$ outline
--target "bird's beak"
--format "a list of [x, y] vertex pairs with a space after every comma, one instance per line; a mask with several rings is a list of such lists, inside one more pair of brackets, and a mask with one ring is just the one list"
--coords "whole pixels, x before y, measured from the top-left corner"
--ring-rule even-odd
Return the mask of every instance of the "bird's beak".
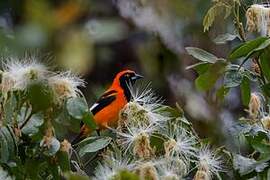
[[130, 78], [135, 81], [136, 80], [143, 78], [143, 76], [138, 74], [134, 74], [136, 75]]

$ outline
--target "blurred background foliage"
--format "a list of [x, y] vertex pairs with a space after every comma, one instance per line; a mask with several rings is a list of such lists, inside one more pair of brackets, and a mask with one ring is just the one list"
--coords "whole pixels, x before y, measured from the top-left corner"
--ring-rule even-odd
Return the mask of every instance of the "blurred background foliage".
[[[225, 23], [222, 13], [209, 33], [204, 33], [202, 24], [203, 18], [211, 4], [211, 0], [166, 0], [66, 0], [9, 0], [0, 2], [0, 46], [1, 55], [16, 54], [20, 56], [27, 51], [43, 57], [45, 63], [57, 70], [70, 70], [81, 75], [87, 82], [87, 87], [82, 89], [90, 106], [111, 82], [114, 75], [119, 71], [126, 68], [134, 69], [145, 76], [145, 82], [151, 82], [154, 90], [164, 98], [166, 104], [173, 105], [177, 102], [183, 107], [189, 119], [193, 119], [196, 128], [202, 137], [215, 137], [214, 141], [218, 142], [224, 138], [220, 133], [234, 120], [234, 112], [241, 110], [238, 90], [232, 90], [225, 99], [225, 105], [218, 100], [211, 91], [206, 93], [198, 91], [194, 88], [194, 80], [197, 75], [194, 70], [185, 70], [188, 65], [194, 64], [195, 60], [185, 52], [184, 47], [193, 46], [207, 50], [220, 57], [226, 57], [230, 48], [237, 40], [225, 45], [217, 45], [212, 41], [217, 35], [227, 32], [233, 32], [232, 23]], [[246, 1], [248, 5], [252, 1]], [[244, 10], [248, 7], [240, 7]]]

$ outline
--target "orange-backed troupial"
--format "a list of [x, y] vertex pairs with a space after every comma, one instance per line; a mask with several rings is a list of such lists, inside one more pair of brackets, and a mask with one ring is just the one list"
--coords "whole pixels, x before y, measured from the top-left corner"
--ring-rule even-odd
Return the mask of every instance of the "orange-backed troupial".
[[[135, 73], [134, 71], [130, 70], [126, 70], [119, 72], [115, 77], [112, 84], [108, 90], [104, 93], [90, 109], [93, 115], [94, 115], [94, 119], [98, 127], [98, 130], [102, 129], [106, 129], [108, 127], [115, 125], [118, 119], [120, 110], [130, 101], [131, 97], [131, 93], [129, 88], [129, 84], [133, 85], [138, 79], [142, 78], [142, 76]], [[92, 132], [91, 128], [84, 124], [81, 128], [80, 134], [73, 140], [72, 144], [76, 144], [77, 143], [81, 140], [86, 137]]]

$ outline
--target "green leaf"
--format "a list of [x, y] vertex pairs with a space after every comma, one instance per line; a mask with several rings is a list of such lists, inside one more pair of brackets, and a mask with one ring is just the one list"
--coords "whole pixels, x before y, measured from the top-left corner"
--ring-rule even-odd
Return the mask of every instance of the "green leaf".
[[266, 139], [267, 139], [268, 135], [267, 137], [267, 131], [263, 129], [260, 125], [256, 125], [256, 124], [252, 126], [251, 127], [251, 128], [249, 132], [245, 134], [247, 134], [249, 136], [260, 136]]
[[217, 90], [216, 95], [216, 96], [222, 100], [223, 101], [225, 97], [228, 93], [230, 89], [231, 88], [228, 88], [223, 85], [224, 86], [222, 86]]
[[267, 154], [270, 155], [270, 144], [268, 143], [267, 142], [264, 138], [265, 137], [261, 136], [257, 135], [258, 136], [246, 136], [247, 139], [250, 145], [257, 151], [263, 154]]
[[163, 114], [163, 115], [168, 117], [175, 118], [182, 117], [183, 115], [183, 111], [182, 111], [177, 108], [173, 108], [169, 106], [163, 105], [158, 109], [158, 113]]
[[206, 51], [199, 48], [193, 47], [186, 47], [185, 49], [187, 50], [188, 54], [201, 61], [210, 63], [214, 63], [220, 58], [218, 58], [214, 55]]
[[79, 120], [74, 119], [74, 125], [69, 125], [67, 126], [60, 123], [56, 121], [52, 121], [53, 126], [55, 131], [55, 136], [59, 139], [65, 139], [67, 135], [69, 130], [73, 131], [71, 132], [79, 133], [80, 129], [79, 122], [76, 122]]
[[8, 126], [5, 126], [0, 128], [0, 145], [1, 143], [0, 149], [1, 155], [0, 153], [2, 163], [6, 163], [10, 160], [15, 159], [16, 153], [17, 155], [17, 150], [18, 150], [16, 138], [14, 134], [12, 129]]
[[264, 42], [258, 47], [253, 50], [249, 53], [248, 54], [245, 58], [242, 63], [243, 64], [251, 57], [254, 55], [255, 56], [259, 56], [262, 50], [263, 52], [265, 49], [266, 48], [270, 45], [270, 39], [269, 39]]
[[244, 77], [240, 87], [241, 91], [241, 97], [243, 105], [248, 106], [250, 99], [251, 92], [249, 79], [246, 77]]
[[237, 169], [241, 176], [246, 175], [250, 173], [255, 170], [257, 172], [261, 172], [268, 166], [266, 162], [264, 161], [257, 161], [253, 159], [247, 158], [243, 156], [236, 154], [234, 154], [233, 157], [233, 166], [236, 171]]
[[100, 136], [91, 136], [89, 137], [88, 137], [84, 139], [77, 144], [75, 145], [78, 145], [80, 148], [87, 144], [91, 143], [100, 138]]
[[269, 47], [270, 43], [270, 39], [268, 38], [256, 48], [252, 51], [258, 51], [263, 50], [268, 47]]
[[27, 173], [27, 177], [30, 179], [38, 179], [39, 172], [43, 171], [41, 170], [45, 171], [45, 167], [47, 171], [48, 164], [45, 160], [45, 162], [41, 162], [31, 158], [27, 158], [25, 163], [24, 164], [24, 169]]
[[[259, 48], [256, 50], [261, 50], [261, 48], [265, 48], [265, 44], [262, 44], [269, 38], [264, 37], [260, 37], [254, 40], [248, 41], [244, 43], [236, 48], [230, 53], [229, 58], [230, 60], [234, 60], [239, 58], [244, 57], [250, 54], [254, 49]], [[268, 44], [269, 42], [267, 41], [267, 45]], [[260, 47], [258, 46], [263, 45]]]
[[90, 143], [86, 144], [85, 146], [81, 147], [79, 151], [79, 155], [82, 157], [83, 156], [87, 153], [97, 152], [98, 151], [104, 148], [109, 145], [112, 139], [113, 138], [107, 137], [101, 137], [95, 140]]
[[4, 118], [5, 116], [4, 121], [5, 119], [4, 124], [9, 124], [13, 122], [13, 116], [16, 108], [17, 102], [15, 95], [14, 95], [12, 91], [11, 93], [10, 91], [9, 96], [5, 103], [3, 107], [4, 109]]
[[193, 65], [187, 67], [186, 69], [190, 69], [193, 68], [198, 74], [202, 74], [206, 72], [210, 66], [211, 64], [207, 62], [199, 62], [201, 63], [197, 63]]
[[39, 132], [39, 128], [43, 125], [44, 121], [44, 115], [42, 113], [39, 113], [32, 115], [30, 119], [27, 123], [22, 129], [22, 133], [27, 135], [32, 136]]
[[70, 171], [71, 167], [70, 169], [70, 163], [69, 154], [67, 153], [68, 152], [62, 151], [61, 150], [57, 152], [57, 157], [61, 170], [64, 172]]
[[269, 82], [270, 80], [270, 53], [269, 49], [265, 51], [264, 51], [260, 57], [260, 62], [259, 60], [262, 69], [262, 73]]
[[50, 148], [49, 146], [48, 154], [52, 156], [53, 155], [54, 155], [59, 151], [60, 147], [60, 143], [57, 139], [53, 137], [50, 143]]
[[263, 85], [262, 84], [261, 88], [265, 95], [269, 97], [270, 97], [270, 83], [268, 83]]
[[230, 88], [239, 86], [241, 84], [243, 77], [243, 76], [240, 71], [236, 70], [230, 70], [226, 72], [224, 76], [224, 85], [226, 88]]
[[0, 148], [1, 146], [0, 150], [1, 160], [0, 158], [2, 164], [3, 163], [7, 163], [9, 159], [10, 154], [9, 153], [9, 145], [7, 140], [5, 136], [3, 130], [2, 132], [2, 128], [1, 127], [0, 134]]
[[196, 79], [195, 84], [198, 90], [205, 91], [209, 90], [210, 89], [214, 86], [216, 82], [223, 73], [225, 69], [226, 65], [227, 64], [223, 61], [217, 61], [217, 62], [209, 67], [208, 71], [202, 74]]
[[15, 134], [13, 133], [13, 129], [11, 127], [7, 126], [6, 127], [2, 127], [1, 130], [6, 139], [7, 143], [8, 143], [9, 155], [9, 159], [13, 159], [15, 156], [17, 152], [17, 146]]
[[225, 12], [224, 19], [225, 19], [230, 15], [231, 11], [231, 9], [232, 7], [226, 3], [220, 2], [222, 1], [217, 1], [207, 12], [203, 20], [204, 32], [209, 30], [209, 29], [212, 25], [213, 24], [216, 17], [216, 16], [222, 12]]
[[220, 35], [216, 37], [213, 41], [217, 44], [224, 44], [228, 41], [231, 41], [238, 37], [237, 35], [228, 33], [226, 33], [221, 35]]
[[90, 112], [88, 112], [84, 115], [83, 119], [82, 119], [85, 124], [89, 127], [94, 130], [96, 129], [96, 123], [95, 123], [93, 114], [89, 111]]
[[28, 86], [27, 91], [27, 96], [32, 106], [32, 108], [34, 112], [42, 110], [45, 110], [51, 106], [52, 106], [53, 102], [53, 92], [46, 82], [42, 81], [43, 82], [37, 81], [35, 81]]
[[56, 114], [53, 123], [53, 125], [55, 129], [56, 137], [60, 138], [61, 139], [65, 138], [69, 130], [73, 132], [77, 133], [80, 131], [80, 127], [81, 121], [78, 120], [69, 115], [68, 111], [67, 110], [66, 105], [65, 107], [61, 109], [59, 113]]
[[85, 115], [85, 114], [89, 112], [89, 110], [87, 104], [83, 98], [79, 97], [72, 97], [74, 98], [70, 98], [67, 100], [66, 107], [69, 114], [71, 116], [76, 119], [82, 119]]
[[[44, 153], [50, 156], [53, 156], [54, 155], [59, 151], [60, 147], [60, 142], [54, 137], [52, 137], [49, 143], [50, 143], [48, 146], [48, 148]], [[40, 143], [40, 146], [43, 146], [45, 142], [44, 141], [43, 139]]]

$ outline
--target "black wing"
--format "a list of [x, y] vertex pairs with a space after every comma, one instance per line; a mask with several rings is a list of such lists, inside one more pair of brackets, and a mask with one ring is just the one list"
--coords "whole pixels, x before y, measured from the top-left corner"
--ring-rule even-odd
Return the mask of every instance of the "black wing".
[[110, 104], [116, 99], [116, 95], [117, 91], [113, 90], [111, 90], [109, 91], [104, 93], [97, 101], [90, 109], [93, 115], [94, 115], [101, 110]]
[[[101, 110], [110, 104], [116, 99], [116, 95], [117, 91], [113, 90], [111, 90], [109, 91], [104, 93], [90, 109], [90, 110], [92, 113], [94, 115]], [[84, 140], [83, 131], [81, 131], [79, 135], [72, 141], [72, 145], [76, 144], [82, 140], [83, 138]], [[81, 127], [82, 127], [84, 123], [82, 121], [81, 123]]]

